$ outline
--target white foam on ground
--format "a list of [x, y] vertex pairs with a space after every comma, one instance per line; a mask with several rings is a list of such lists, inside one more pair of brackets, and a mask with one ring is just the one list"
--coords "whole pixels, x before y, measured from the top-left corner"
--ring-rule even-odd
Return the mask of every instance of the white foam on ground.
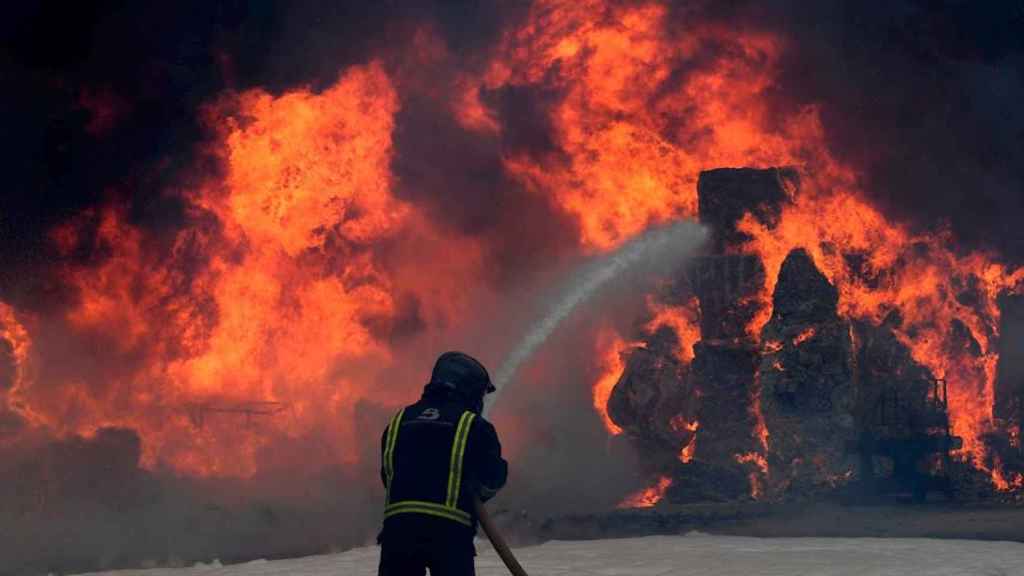
[[[671, 575], [727, 576], [1024, 576], [1024, 543], [961, 540], [852, 538], [758, 538], [702, 535], [685, 535], [585, 541], [557, 541], [515, 550], [517, 556], [530, 576], [666, 576]], [[266, 576], [289, 575], [302, 576], [375, 575], [379, 556], [377, 547], [353, 549], [344, 553], [274, 561], [262, 561], [226, 566], [208, 565], [189, 568], [134, 570], [94, 573], [122, 576]], [[478, 547], [477, 572], [479, 576], [506, 576], [508, 572], [491, 548], [481, 543]]]

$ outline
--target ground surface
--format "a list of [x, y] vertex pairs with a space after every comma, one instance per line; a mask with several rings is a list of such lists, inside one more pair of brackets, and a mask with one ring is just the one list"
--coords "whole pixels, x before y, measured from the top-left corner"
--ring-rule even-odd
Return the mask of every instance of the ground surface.
[[[926, 539], [828, 538], [761, 538], [691, 534], [682, 536], [655, 536], [612, 540], [556, 541], [516, 550], [521, 562], [531, 576], [659, 576], [663, 575], [738, 576], [812, 576], [922, 575], [943, 576], [1024, 576], [1024, 543]], [[97, 574], [157, 576], [269, 576], [376, 575], [377, 548], [359, 548], [339, 554], [273, 561], [258, 561], [222, 567], [216, 565], [187, 568], [120, 571]], [[480, 544], [477, 564], [479, 576], [495, 576], [509, 574], [490, 548]]]
[[882, 537], [968, 539], [1024, 542], [1024, 506], [1002, 504], [961, 504], [940, 502], [918, 505], [891, 502], [872, 505], [847, 506], [836, 503], [820, 502], [804, 504], [705, 504], [622, 511], [600, 514], [562, 517], [542, 522], [535, 522], [527, 529], [521, 529], [513, 520], [506, 530], [511, 533], [540, 534], [543, 540], [569, 540], [599, 538], [644, 536], [658, 534], [681, 534], [692, 530], [722, 535], [777, 537]]

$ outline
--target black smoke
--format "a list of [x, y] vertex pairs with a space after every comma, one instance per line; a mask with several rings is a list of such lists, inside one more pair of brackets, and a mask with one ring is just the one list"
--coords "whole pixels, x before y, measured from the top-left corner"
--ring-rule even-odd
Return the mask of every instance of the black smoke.
[[[112, 1], [70, 5], [60, 2], [21, 3], [9, 10], [3, 24], [4, 113], [5, 205], [0, 214], [0, 297], [29, 304], [59, 290], [41, 273], [56, 256], [46, 233], [83, 209], [116, 200], [128, 205], [133, 222], [157, 234], [171, 234], [189, 223], [179, 195], [167, 193], [203, 164], [194, 147], [209, 136], [196, 109], [224, 91], [260, 87], [275, 93], [304, 85], [317, 89], [332, 84], [347, 66], [378, 58], [395, 65], [417, 29], [428, 25], [451, 54], [439, 83], [452, 82], [457, 71], [483, 67], [503, 33], [523, 21], [527, 3], [451, 2], [392, 2], [184, 2], [156, 5]], [[1024, 234], [1016, 224], [1024, 214], [1024, 63], [1024, 8], [1017, 2], [797, 2], [780, 1], [670, 2], [669, 32], [684, 34], [688, 25], [703, 21], [776, 33], [787, 40], [780, 74], [769, 97], [782, 116], [811, 103], [819, 107], [831, 150], [863, 173], [865, 191], [885, 210], [927, 230], [949, 221], [962, 246], [993, 248], [1015, 263], [1024, 258]], [[560, 95], [544, 93], [544, 87], [508, 88], [481, 97], [508, 129], [495, 142], [461, 129], [437, 99], [452, 95], [443, 86], [434, 95], [409, 94], [396, 129], [396, 164], [401, 194], [447, 215], [457, 229], [491, 238], [497, 278], [505, 280], [572, 243], [570, 218], [508, 180], [500, 165], [502, 156], [526, 152], [550, 163], [559, 161], [544, 111]], [[516, 244], [506, 240], [518, 210], [549, 226]], [[444, 151], [469, 152], [462, 167], [434, 163]]]
[[[525, 5], [496, 6], [488, 2], [335, 2], [233, 1], [212, 3], [194, 0], [156, 5], [111, 0], [75, 5], [54, 1], [21, 3], [7, 11], [1, 31], [5, 48], [0, 56], [6, 86], [0, 101], [3, 111], [4, 204], [0, 216], [0, 299], [26, 306], [45, 306], [62, 296], [62, 287], [46, 274], [57, 256], [48, 235], [52, 228], [91, 207], [115, 203], [126, 206], [133, 224], [152, 234], [170, 237], [189, 223], [181, 195], [168, 191], [191, 185], [197, 176], [214, 175], [219, 168], [196, 148], [211, 136], [198, 109], [225, 91], [259, 87], [274, 94], [300, 87], [321, 88], [331, 85], [347, 67], [377, 58], [395, 66], [416, 30], [428, 26], [456, 56], [451, 66], [479, 66], [504, 27], [525, 15]], [[479, 169], [498, 172], [495, 158]], [[502, 246], [498, 252], [516, 251]]]
[[783, 117], [806, 105], [818, 106], [831, 152], [863, 174], [862, 188], [882, 210], [926, 231], [949, 223], [961, 248], [992, 249], [1017, 266], [1024, 262], [1024, 230], [1018, 224], [1024, 217], [1024, 70], [1024, 6], [1019, 2], [986, 2], [905, 0], [890, 2], [847, 0], [808, 2], [780, 0], [768, 2], [743, 1], [710, 3], [699, 8], [690, 3], [673, 4], [677, 22], [707, 19], [729, 26], [780, 33], [786, 44], [780, 72], [769, 98]]

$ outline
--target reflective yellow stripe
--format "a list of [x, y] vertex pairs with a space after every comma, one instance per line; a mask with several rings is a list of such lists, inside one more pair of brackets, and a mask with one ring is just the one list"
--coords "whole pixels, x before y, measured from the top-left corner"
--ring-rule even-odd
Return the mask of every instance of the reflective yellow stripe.
[[452, 448], [450, 464], [450, 470], [446, 506], [450, 508], [457, 509], [457, 504], [461, 483], [464, 454], [471, 424], [475, 416], [472, 412], [466, 411], [461, 417], [458, 426]]
[[461, 510], [447, 507], [432, 502], [420, 501], [403, 501], [386, 506], [385, 511], [384, 518], [388, 518], [395, 515], [405, 513], [418, 513], [436, 516], [455, 521], [468, 526], [472, 526], [469, 514]]
[[466, 520], [470, 520], [470, 515], [466, 512], [459, 509], [452, 509], [434, 502], [413, 500], [408, 500], [389, 504], [385, 509], [386, 512], [392, 512], [410, 508], [418, 508], [431, 509], [458, 517]]
[[393, 459], [402, 413], [401, 411], [393, 418], [388, 430], [385, 451], [385, 473], [387, 477], [387, 497], [384, 518], [403, 513], [420, 513], [452, 520], [468, 526], [472, 526], [470, 514], [457, 507], [459, 493], [461, 486], [464, 456], [470, 430], [475, 414], [466, 410], [460, 417], [455, 433], [450, 458], [450, 467], [445, 505], [428, 501], [408, 500], [390, 503], [390, 487], [395, 473]]
[[[449, 507], [453, 507], [453, 495], [455, 488], [458, 452], [458, 447], [465, 428], [468, 412], [464, 412], [460, 417], [454, 436], [450, 456], [450, 465], [447, 485], [445, 505]], [[457, 498], [457, 493], [454, 497]]]
[[390, 500], [390, 490], [394, 474], [394, 465], [393, 458], [399, 430], [404, 410], [402, 408], [393, 418], [389, 425], [388, 430], [384, 456], [385, 466], [385, 474], [387, 482], [386, 489], [386, 502]]

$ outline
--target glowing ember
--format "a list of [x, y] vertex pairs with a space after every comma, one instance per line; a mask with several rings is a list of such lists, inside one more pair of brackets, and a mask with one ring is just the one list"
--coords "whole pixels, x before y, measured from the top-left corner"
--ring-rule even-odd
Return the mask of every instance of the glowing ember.
[[681, 451], [679, 455], [679, 460], [683, 463], [690, 463], [693, 459], [697, 443], [697, 437], [695, 433], [690, 441]]
[[630, 508], [646, 508], [655, 506], [663, 497], [668, 488], [672, 485], [673, 481], [669, 476], [661, 476], [655, 485], [642, 490], [627, 497], [623, 501], [617, 505], [617, 508], [623, 509]]
[[998, 455], [994, 453], [993, 458], [994, 465], [991, 471], [992, 475], [993, 483], [998, 490], [1003, 491], [1007, 491], [1017, 489], [1024, 488], [1024, 474], [1014, 473], [1011, 477], [1007, 478], [1002, 471], [1002, 464]]
[[768, 465], [766, 459], [761, 454], [754, 452], [750, 452], [742, 455], [738, 454], [734, 457], [737, 462], [743, 464], [751, 463], [755, 464], [760, 472], [760, 476], [756, 471], [751, 471], [748, 475], [751, 488], [751, 497], [758, 500], [764, 493], [762, 482], [762, 477], [768, 477]]
[[[761, 407], [761, 386], [759, 378], [755, 373], [755, 384], [751, 392], [751, 401], [750, 412], [755, 421], [754, 435], [763, 453], [767, 453], [769, 448], [768, 438], [769, 434], [765, 421]], [[764, 472], [767, 474], [767, 467]]]
[[809, 327], [793, 338], [793, 345], [798, 346], [804, 342], [811, 338], [815, 335], [815, 327]]
[[699, 429], [699, 421], [688, 422], [682, 415], [677, 415], [670, 420], [670, 426], [673, 430], [695, 432]]
[[677, 415], [670, 420], [670, 426], [673, 430], [681, 432], [684, 431], [691, 433], [690, 439], [680, 452], [679, 456], [679, 460], [684, 463], [688, 463], [692, 461], [696, 446], [697, 437], [696, 433], [699, 428], [699, 423], [697, 420], [690, 422], [680, 415]]

